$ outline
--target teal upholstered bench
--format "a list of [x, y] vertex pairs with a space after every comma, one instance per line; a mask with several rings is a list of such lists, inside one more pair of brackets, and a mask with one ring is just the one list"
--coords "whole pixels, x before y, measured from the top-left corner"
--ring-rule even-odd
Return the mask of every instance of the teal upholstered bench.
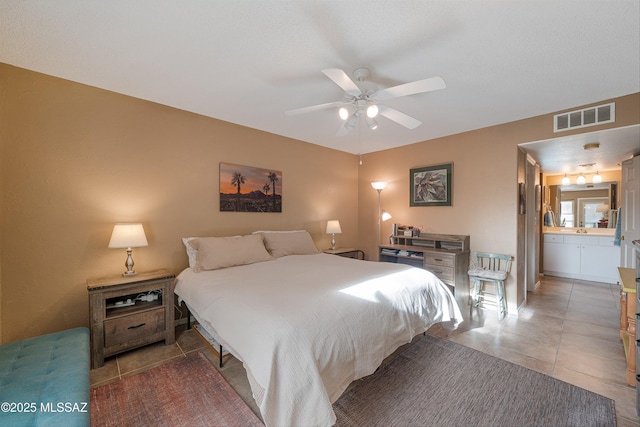
[[90, 404], [89, 383], [90, 362], [89, 341], [89, 332], [87, 328], [76, 328], [0, 345], [0, 422], [0, 426], [90, 426], [89, 408]]

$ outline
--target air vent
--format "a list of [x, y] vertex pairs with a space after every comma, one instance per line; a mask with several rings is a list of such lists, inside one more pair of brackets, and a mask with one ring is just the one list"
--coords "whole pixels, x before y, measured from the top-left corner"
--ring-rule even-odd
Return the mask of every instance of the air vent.
[[568, 130], [608, 123], [615, 121], [615, 103], [603, 104], [605, 105], [596, 106], [570, 112], [559, 114], [554, 116], [554, 132], [560, 132]]

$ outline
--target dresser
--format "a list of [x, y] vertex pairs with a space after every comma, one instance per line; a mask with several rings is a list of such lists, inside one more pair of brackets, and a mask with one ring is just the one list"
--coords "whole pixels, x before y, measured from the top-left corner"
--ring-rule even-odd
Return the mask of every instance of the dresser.
[[468, 304], [469, 290], [469, 284], [467, 272], [469, 268], [470, 246], [470, 237], [466, 235], [422, 234], [417, 236], [392, 235], [393, 244], [379, 245], [379, 261], [407, 264], [430, 271], [445, 283], [454, 294], [457, 302], [462, 307]]

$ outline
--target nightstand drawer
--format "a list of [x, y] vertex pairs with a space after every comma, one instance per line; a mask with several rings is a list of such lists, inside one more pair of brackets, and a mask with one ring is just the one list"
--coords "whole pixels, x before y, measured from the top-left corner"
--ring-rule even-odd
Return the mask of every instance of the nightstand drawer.
[[447, 254], [439, 255], [441, 254], [433, 254], [425, 253], [424, 258], [425, 265], [432, 266], [437, 266], [454, 267], [455, 262], [453, 257]]
[[165, 310], [162, 306], [153, 310], [104, 321], [104, 337], [105, 347], [111, 347], [157, 333], [165, 331]]
[[435, 266], [431, 265], [424, 265], [426, 270], [430, 271], [440, 279], [445, 282], [453, 282], [454, 278], [454, 268], [452, 267]]

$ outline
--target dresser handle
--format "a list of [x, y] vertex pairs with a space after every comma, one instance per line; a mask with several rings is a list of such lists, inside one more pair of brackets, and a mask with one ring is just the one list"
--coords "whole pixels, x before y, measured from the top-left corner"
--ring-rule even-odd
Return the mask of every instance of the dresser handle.
[[435, 262], [436, 261], [442, 262], [444, 260], [442, 259], [434, 258]]
[[141, 323], [141, 324], [133, 326], [128, 327], [128, 329], [136, 329], [142, 327], [146, 325], [146, 323]]

